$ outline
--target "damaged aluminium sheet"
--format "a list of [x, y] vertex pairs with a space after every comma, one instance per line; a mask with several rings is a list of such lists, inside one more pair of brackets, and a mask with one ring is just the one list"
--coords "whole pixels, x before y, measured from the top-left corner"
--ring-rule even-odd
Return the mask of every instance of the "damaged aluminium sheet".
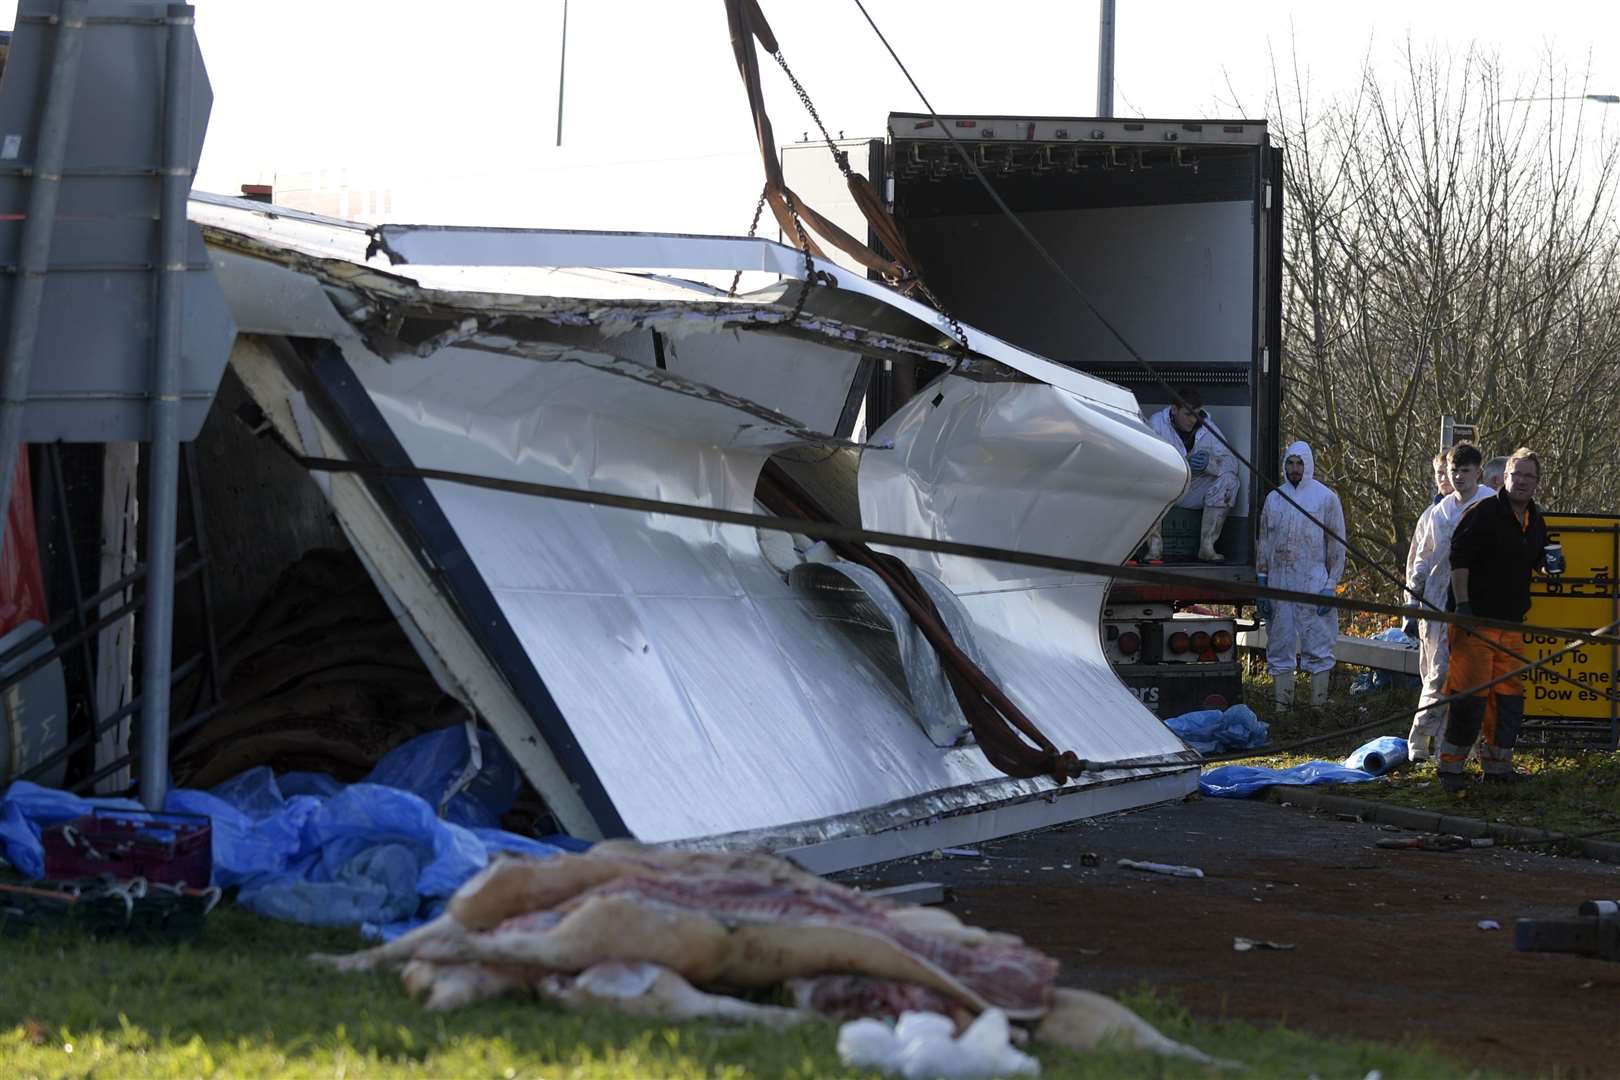
[[[236, 364], [280, 365], [283, 382], [243, 373], [256, 398], [294, 384], [326, 396], [319, 447], [324, 453], [754, 512], [758, 473], [772, 455], [807, 466], [855, 457], [833, 434], [847, 419], [864, 364], [949, 359], [944, 325], [932, 311], [828, 264], [794, 320], [801, 282], [794, 279], [733, 298], [670, 276], [697, 266], [803, 273], [802, 255], [764, 241], [615, 234], [594, 247], [591, 234], [358, 227], [227, 200], [193, 200], [242, 331]], [[892, 665], [815, 590], [860, 576], [787, 571], [806, 545], [763, 544], [756, 530], [428, 481], [415, 497], [381, 484], [372, 493], [434, 541], [418, 556], [449, 570], [433, 580], [451, 604], [403, 604], [430, 645], [444, 635], [432, 623], [454, 610], [532, 717], [532, 736], [490, 719], [503, 740], [545, 744], [525, 767], [543, 797], [580, 805], [599, 831], [657, 843], [770, 846], [822, 870], [1026, 829], [1181, 795], [1197, 782], [1189, 772], [1090, 774], [1065, 786], [999, 774], [972, 745], [951, 745], [953, 722], [923, 685], [934, 675]], [[1138, 419], [1130, 394], [967, 329], [974, 354], [930, 386], [858, 448], [859, 523], [879, 529], [1093, 559], [1123, 559], [1185, 482], [1185, 467]], [[900, 550], [936, 593], [954, 593], [970, 651], [1057, 745], [1094, 761], [1185, 752], [1184, 746], [1113, 676], [1098, 635], [1102, 580]], [[482, 674], [440, 652], [464, 699], [479, 699]], [[390, 585], [389, 559], [373, 553], [379, 579]]]

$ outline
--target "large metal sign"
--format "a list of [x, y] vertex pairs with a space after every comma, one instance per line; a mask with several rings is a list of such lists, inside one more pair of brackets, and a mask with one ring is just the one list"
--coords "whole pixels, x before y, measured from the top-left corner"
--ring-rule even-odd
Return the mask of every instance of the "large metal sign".
[[[1568, 568], [1559, 580], [1537, 578], [1533, 588], [1528, 623], [1589, 630], [1610, 627], [1620, 619], [1620, 516], [1549, 514], [1545, 517], [1552, 539], [1562, 544]], [[1583, 741], [1620, 745], [1620, 648], [1584, 643], [1541, 668], [1525, 674], [1526, 717], [1542, 719], [1541, 729], [1580, 735]], [[1525, 635], [1525, 656], [1535, 660], [1565, 649], [1569, 642], [1551, 635]]]
[[[87, 0], [77, 5], [83, 19], [64, 19], [61, 0], [21, 0], [0, 94], [0, 341], [15, 316], [13, 294], [22, 275], [20, 247], [32, 205], [31, 188], [45, 168], [39, 160], [52, 65], [60, 60], [63, 33], [79, 34], [77, 71], [66, 114], [67, 135], [59, 169], [60, 194], [48, 247], [48, 264], [30, 366], [22, 430], [25, 442], [147, 440], [149, 436], [156, 325], [154, 301], [160, 265], [158, 218], [163, 181], [165, 84], [172, 5], [140, 0]], [[213, 400], [235, 331], [199, 231], [187, 223], [182, 250], [179, 438], [194, 438]], [[212, 97], [188, 15], [172, 32], [184, 34], [190, 57], [183, 156], [187, 177], [197, 167]]]

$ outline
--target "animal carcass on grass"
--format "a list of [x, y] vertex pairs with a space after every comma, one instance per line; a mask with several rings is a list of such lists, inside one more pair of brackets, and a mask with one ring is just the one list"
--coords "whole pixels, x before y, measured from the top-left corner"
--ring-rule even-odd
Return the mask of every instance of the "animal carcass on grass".
[[[1109, 998], [1056, 988], [1059, 963], [1011, 936], [966, 925], [945, 911], [896, 905], [805, 873], [783, 859], [761, 854], [679, 852], [608, 841], [581, 855], [499, 859], [460, 888], [440, 918], [392, 942], [351, 956], [315, 958], [345, 971], [402, 965], [407, 987], [438, 1010], [510, 993], [529, 992], [571, 1005], [608, 1004], [639, 1014], [679, 1020], [704, 1016], [784, 1025], [814, 1015], [891, 1015], [924, 1007], [954, 1016], [960, 1027], [992, 1006], [1018, 1021], [1039, 1025], [1037, 1037], [1085, 1048], [1112, 1036], [1149, 1051], [1204, 1059], [1198, 1051], [1173, 1043]], [[753, 1005], [723, 992], [786, 988], [800, 1008]]]

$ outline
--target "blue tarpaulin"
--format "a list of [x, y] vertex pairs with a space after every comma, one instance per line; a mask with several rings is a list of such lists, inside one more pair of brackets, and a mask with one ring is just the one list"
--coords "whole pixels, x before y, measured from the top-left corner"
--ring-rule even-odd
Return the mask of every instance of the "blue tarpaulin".
[[1392, 737], [1380, 737], [1365, 744], [1346, 758], [1344, 763], [1313, 761], [1281, 770], [1239, 765], [1225, 765], [1205, 771], [1200, 778], [1200, 791], [1207, 796], [1230, 798], [1248, 797], [1267, 787], [1279, 785], [1299, 786], [1356, 783], [1372, 780], [1405, 762], [1407, 755], [1406, 740]]
[[[424, 735], [391, 751], [364, 781], [347, 787], [321, 774], [291, 773], [278, 778], [267, 767], [252, 769], [208, 791], [181, 789], [170, 792], [164, 810], [206, 815], [212, 822], [213, 882], [221, 887], [240, 886], [238, 902], [265, 915], [313, 924], [366, 924], [390, 936], [418, 921], [502, 850], [544, 856], [576, 846], [544, 842], [497, 829], [498, 818], [511, 807], [520, 783], [516, 767], [494, 736], [480, 732], [482, 765], [476, 778], [448, 801], [445, 819], [435, 811], [465, 768], [469, 757], [466, 730], [458, 727]], [[141, 805], [128, 799], [87, 798], [18, 781], [0, 797], [0, 854], [28, 878], [44, 876], [43, 830], [101, 807], [138, 810]]]
[[1165, 721], [1166, 725], [1191, 747], [1203, 754], [1255, 748], [1265, 745], [1269, 729], [1247, 705], [1239, 703], [1222, 710], [1209, 709], [1189, 712]]

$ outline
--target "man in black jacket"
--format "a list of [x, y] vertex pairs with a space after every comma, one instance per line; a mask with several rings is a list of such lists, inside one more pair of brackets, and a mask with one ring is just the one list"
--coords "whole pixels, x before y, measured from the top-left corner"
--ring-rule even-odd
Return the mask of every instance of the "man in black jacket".
[[[1494, 497], [1478, 502], [1464, 514], [1453, 535], [1451, 551], [1452, 596], [1456, 612], [1522, 623], [1529, 610], [1532, 573], [1546, 568], [1548, 532], [1534, 496], [1539, 481], [1540, 461], [1532, 451], [1523, 447], [1509, 456], [1503, 489]], [[1518, 676], [1492, 681], [1523, 664], [1514, 654], [1522, 653], [1523, 636], [1516, 631], [1451, 627], [1451, 657], [1445, 692], [1448, 696], [1489, 683], [1493, 684], [1452, 702], [1440, 748], [1439, 779], [1446, 791], [1464, 788], [1463, 767], [1470, 749], [1485, 726], [1481, 760], [1485, 781], [1513, 781], [1522, 776], [1512, 769], [1512, 756], [1524, 710], [1523, 686]], [[1487, 715], [1487, 701], [1494, 701], [1494, 723]]]

